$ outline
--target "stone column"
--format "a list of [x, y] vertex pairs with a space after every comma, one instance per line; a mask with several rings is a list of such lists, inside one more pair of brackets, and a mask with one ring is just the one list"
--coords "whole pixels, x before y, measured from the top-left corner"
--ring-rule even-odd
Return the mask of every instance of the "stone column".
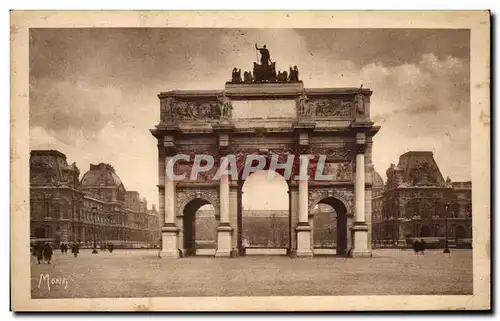
[[[166, 221], [165, 210], [165, 155], [164, 151], [163, 140], [158, 139], [158, 182], [159, 208], [158, 207], [159, 215], [159, 221], [158, 223], [159, 227], [160, 232], [164, 226]], [[125, 223], [125, 219], [123, 213], [118, 213], [118, 222], [120, 226], [123, 226]], [[121, 227], [118, 232], [118, 239], [122, 241], [124, 240], [123, 231]], [[161, 237], [159, 248], [158, 256], [161, 257], [163, 240]], [[155, 242], [159, 242], [156, 239]]]
[[238, 256], [238, 199], [238, 184], [234, 184], [230, 186], [230, 200], [229, 204], [230, 208], [229, 219], [230, 224], [233, 229], [232, 233], [231, 250], [232, 251], [231, 256]]
[[371, 256], [371, 251], [369, 250], [368, 239], [368, 226], [366, 222], [365, 215], [365, 148], [366, 144], [365, 133], [358, 133], [356, 138], [357, 138], [358, 151], [356, 157], [355, 195], [355, 218], [356, 220], [352, 228], [353, 238], [353, 244], [352, 255], [359, 257], [367, 257]]
[[[160, 256], [163, 257], [179, 258], [178, 243], [178, 229], [175, 223], [175, 182], [168, 176], [168, 170], [165, 174], [164, 186], [165, 194], [164, 202], [165, 206], [165, 222], [162, 228], [162, 248]], [[171, 156], [167, 156], [165, 159], [165, 168], [169, 167], [167, 165], [171, 158]]]
[[[220, 223], [217, 229], [217, 245], [216, 256], [220, 256], [229, 257], [231, 254], [231, 243], [232, 229], [229, 222], [229, 210], [230, 212], [229, 201], [230, 196], [229, 187], [229, 175], [225, 174], [220, 177], [219, 193], [220, 211]], [[223, 157], [220, 162], [221, 166], [226, 166], [227, 158]]]
[[297, 256], [312, 256], [311, 243], [311, 228], [309, 224], [308, 217], [309, 212], [308, 203], [309, 194], [308, 189], [308, 179], [306, 178], [308, 171], [308, 160], [305, 155], [301, 155], [300, 162], [300, 178], [298, 183], [299, 193], [299, 221], [296, 229], [297, 233]]
[[236, 239], [237, 237], [237, 243], [238, 255], [244, 256], [245, 254], [245, 250], [243, 246], [243, 234], [242, 217], [243, 213], [242, 200], [243, 196], [242, 185], [238, 185], [237, 200], [237, 225], [236, 223], [237, 228], [236, 230], [237, 234]]
[[289, 235], [290, 239], [289, 246], [290, 246], [289, 253], [290, 257], [295, 257], [297, 253], [297, 233], [295, 232], [298, 225], [298, 220], [299, 222], [298, 215], [298, 188], [297, 184], [292, 183], [289, 187], [289, 201], [290, 211], [289, 209], [290, 215], [290, 224]]
[[159, 223], [161, 229], [165, 224], [166, 222], [165, 207], [165, 187], [163, 186], [158, 186], [159, 200], [159, 206], [160, 221]]

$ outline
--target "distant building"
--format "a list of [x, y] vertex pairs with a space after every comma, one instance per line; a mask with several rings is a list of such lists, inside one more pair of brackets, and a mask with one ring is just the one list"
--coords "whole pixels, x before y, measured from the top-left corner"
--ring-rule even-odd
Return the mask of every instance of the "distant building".
[[95, 165], [91, 164], [89, 170], [79, 179], [80, 172], [75, 163], [68, 165], [65, 154], [54, 150], [32, 150], [30, 158], [30, 238], [44, 238], [51, 239], [55, 242], [79, 242], [86, 246], [100, 245], [111, 242], [117, 246], [130, 247], [157, 247], [160, 238], [159, 219], [155, 207], [151, 212], [147, 208], [147, 201], [140, 198], [139, 193], [134, 191], [127, 191], [111, 165], [102, 163]]
[[444, 247], [446, 233], [451, 246], [471, 247], [472, 235], [472, 219], [471, 182], [452, 182], [450, 178], [444, 179], [431, 151], [410, 151], [400, 156], [398, 165], [391, 164], [387, 172], [387, 184], [379, 183], [373, 185], [372, 216], [372, 235], [373, 245], [377, 247], [394, 246], [403, 246], [411, 244], [417, 239], [424, 239], [432, 246]]
[[[277, 247], [284, 248], [289, 245], [289, 241], [288, 228], [290, 223], [288, 210], [244, 210], [242, 221], [242, 238], [247, 247]], [[314, 231], [314, 246], [317, 248], [335, 248], [336, 244], [336, 215], [334, 209], [325, 204], [319, 204], [315, 210], [315, 217], [313, 225]], [[196, 242], [199, 247], [205, 246], [215, 248], [217, 233], [217, 221], [213, 210], [200, 210], [196, 213], [195, 230], [195, 234]]]
[[326, 204], [318, 204], [314, 210], [313, 231], [313, 244], [314, 248], [336, 248], [337, 244], [337, 215], [332, 207]]

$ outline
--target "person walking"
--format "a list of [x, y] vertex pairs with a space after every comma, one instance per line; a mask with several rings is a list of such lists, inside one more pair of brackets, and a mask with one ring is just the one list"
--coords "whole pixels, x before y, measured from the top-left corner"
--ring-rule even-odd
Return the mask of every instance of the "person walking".
[[47, 242], [44, 247], [43, 254], [45, 260], [49, 265], [53, 254], [53, 250], [49, 242]]
[[413, 245], [414, 250], [415, 254], [419, 254], [417, 253], [419, 252], [421, 248], [421, 244], [419, 240], [416, 240]]
[[420, 243], [421, 245], [421, 254], [423, 255], [425, 250], [426, 250], [427, 245], [424, 239], [421, 239]]
[[41, 260], [42, 262], [43, 258], [43, 245], [40, 243], [36, 243], [35, 246], [35, 250], [38, 263], [39, 265]]
[[77, 244], [75, 242], [72, 247], [72, 253], [73, 253], [75, 258], [77, 257], [79, 252], [79, 248]]

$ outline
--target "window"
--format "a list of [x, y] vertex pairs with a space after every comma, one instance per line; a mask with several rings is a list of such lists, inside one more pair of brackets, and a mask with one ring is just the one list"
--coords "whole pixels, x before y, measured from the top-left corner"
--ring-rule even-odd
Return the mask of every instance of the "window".
[[59, 206], [55, 206], [54, 209], [54, 213], [53, 217], [56, 218], [60, 218], [61, 214], [61, 210]]
[[467, 203], [465, 207], [465, 215], [467, 218], [471, 218], [472, 216], [472, 207], [471, 203]]

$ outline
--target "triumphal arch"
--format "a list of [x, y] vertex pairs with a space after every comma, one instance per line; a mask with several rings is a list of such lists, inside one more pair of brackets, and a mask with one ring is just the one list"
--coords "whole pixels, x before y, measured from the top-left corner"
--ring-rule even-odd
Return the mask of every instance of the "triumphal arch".
[[[262, 59], [260, 65], [254, 62], [253, 72], [245, 71], [241, 78], [241, 70], [233, 69], [231, 81], [226, 82], [224, 90], [173, 91], [159, 93], [161, 115], [159, 122], [151, 132], [158, 142], [158, 183], [162, 238], [160, 256], [165, 257], [177, 257], [193, 253], [194, 241], [194, 215], [202, 205], [213, 204], [217, 222], [217, 242], [215, 256], [236, 256], [242, 252], [242, 187], [245, 179], [241, 174], [246, 165], [254, 166], [256, 155], [266, 160], [266, 169], [272, 162], [273, 156], [284, 169], [288, 161], [292, 172], [286, 179], [289, 189], [289, 237], [288, 253], [292, 256], [313, 256], [313, 209], [317, 204], [326, 203], [333, 207], [337, 215], [337, 254], [357, 256], [371, 256], [372, 138], [379, 129], [370, 119], [370, 90], [365, 88], [306, 88], [300, 80], [297, 67], [290, 68], [290, 72], [276, 72], [276, 64], [268, 60]], [[211, 156], [215, 162], [210, 168], [193, 177], [192, 172], [197, 155]], [[227, 165], [229, 155], [236, 159], [237, 177], [225, 174], [216, 179], [216, 174], [222, 164]], [[314, 175], [320, 157], [325, 161], [321, 171], [328, 179], [319, 179]], [[176, 180], [167, 174], [169, 166], [176, 175], [187, 173], [184, 179]], [[297, 174], [304, 172], [311, 174], [307, 179]], [[188, 156], [176, 159], [179, 154]], [[284, 171], [276, 170], [282, 176]]]

